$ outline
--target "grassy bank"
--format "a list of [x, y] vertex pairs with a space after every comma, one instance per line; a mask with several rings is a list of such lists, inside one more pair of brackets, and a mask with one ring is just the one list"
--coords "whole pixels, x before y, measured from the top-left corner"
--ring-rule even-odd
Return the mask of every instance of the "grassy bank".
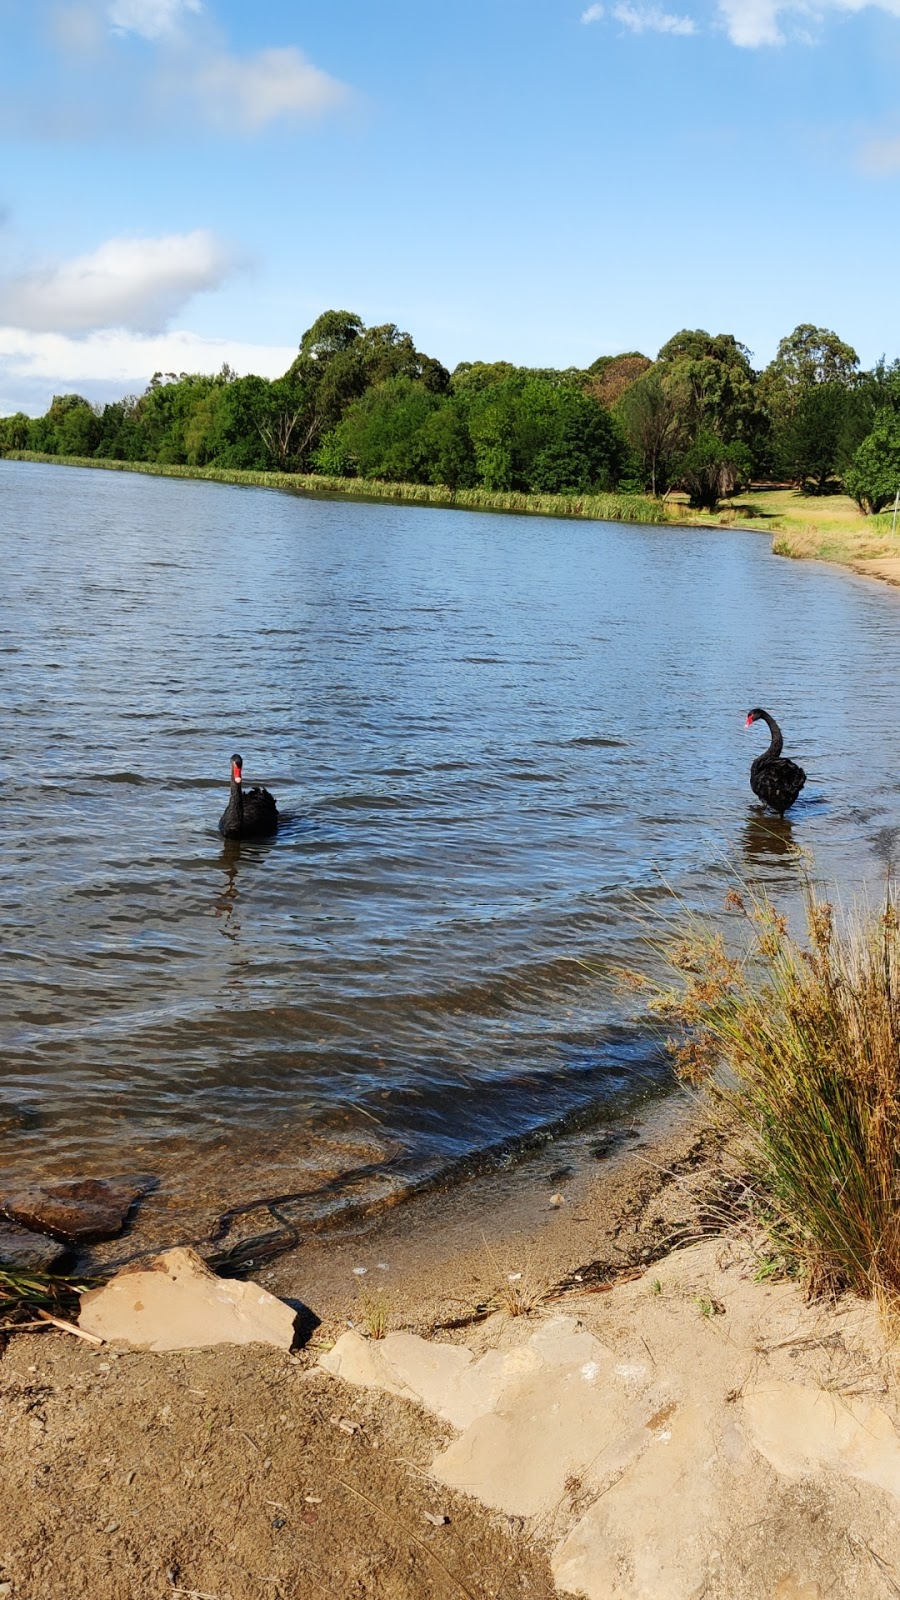
[[25, 451], [8, 450], [3, 453], [7, 459], [73, 467], [135, 472], [159, 476], [200, 480], [320, 496], [341, 496], [360, 501], [406, 502], [449, 508], [660, 525], [673, 520], [662, 503], [644, 496], [613, 493], [552, 495], [488, 490], [478, 488], [453, 490], [444, 485], [395, 483], [307, 474], [278, 473], [49, 455]]
[[690, 512], [685, 504], [678, 507], [679, 496], [671, 496], [668, 503], [671, 513], [683, 512], [684, 520], [717, 526], [746, 528], [771, 534], [773, 553], [797, 559], [822, 559], [854, 567], [868, 560], [880, 560], [900, 555], [900, 518], [896, 539], [891, 536], [892, 511], [887, 511], [875, 516], [865, 516], [848, 495], [807, 496], [792, 488], [761, 488], [749, 490], [737, 497], [713, 515]]

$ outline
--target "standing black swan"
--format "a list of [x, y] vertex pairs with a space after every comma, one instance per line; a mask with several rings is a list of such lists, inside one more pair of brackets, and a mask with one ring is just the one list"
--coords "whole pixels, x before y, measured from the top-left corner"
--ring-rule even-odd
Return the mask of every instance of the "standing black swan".
[[227, 839], [236, 839], [265, 836], [275, 832], [279, 824], [279, 813], [274, 799], [265, 788], [255, 787], [245, 794], [242, 787], [242, 758], [238, 753], [231, 757], [232, 773], [229, 802], [218, 824], [220, 833]]
[[745, 727], [761, 719], [769, 726], [771, 737], [769, 748], [752, 762], [750, 770], [750, 787], [762, 802], [781, 816], [796, 800], [806, 781], [806, 774], [798, 764], [781, 756], [783, 741], [780, 729], [772, 716], [761, 708], [754, 708], [748, 712]]

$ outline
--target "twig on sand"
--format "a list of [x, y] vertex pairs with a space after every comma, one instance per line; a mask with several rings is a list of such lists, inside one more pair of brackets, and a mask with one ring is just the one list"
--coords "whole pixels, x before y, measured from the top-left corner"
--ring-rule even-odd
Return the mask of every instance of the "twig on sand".
[[61, 1330], [78, 1337], [87, 1342], [96, 1346], [100, 1346], [104, 1343], [103, 1339], [82, 1329], [73, 1323], [50, 1314], [41, 1308], [37, 1308], [37, 1316], [44, 1322], [52, 1325]]

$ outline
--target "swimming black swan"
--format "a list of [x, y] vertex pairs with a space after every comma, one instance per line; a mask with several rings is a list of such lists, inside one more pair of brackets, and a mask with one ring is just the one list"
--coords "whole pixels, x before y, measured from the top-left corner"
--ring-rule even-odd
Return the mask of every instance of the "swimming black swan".
[[748, 712], [745, 727], [761, 719], [769, 726], [771, 737], [769, 748], [752, 762], [750, 770], [750, 787], [762, 802], [781, 816], [796, 800], [806, 781], [806, 774], [798, 764], [781, 756], [783, 741], [781, 731], [773, 717], [761, 708], [755, 708]]
[[229, 802], [219, 822], [219, 831], [226, 839], [237, 839], [269, 835], [276, 831], [280, 820], [275, 800], [265, 788], [255, 787], [245, 794], [242, 787], [242, 758], [238, 753], [231, 757], [232, 773]]

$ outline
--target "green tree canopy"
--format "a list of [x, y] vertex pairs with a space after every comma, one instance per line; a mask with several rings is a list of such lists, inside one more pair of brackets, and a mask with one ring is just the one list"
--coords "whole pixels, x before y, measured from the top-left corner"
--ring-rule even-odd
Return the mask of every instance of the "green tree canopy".
[[663, 387], [674, 403], [679, 421], [688, 436], [694, 439], [701, 431], [711, 432], [726, 440], [749, 439], [754, 431], [756, 408], [753, 373], [747, 349], [730, 334], [709, 335], [705, 330], [682, 330], [663, 345], [658, 354], [656, 365]]
[[882, 409], [871, 432], [856, 451], [852, 464], [845, 473], [845, 487], [866, 514], [878, 512], [894, 501], [900, 487], [900, 409], [886, 408]]
[[856, 381], [860, 361], [854, 349], [841, 340], [833, 331], [808, 324], [800, 324], [792, 333], [781, 340], [775, 357], [761, 376], [761, 391], [770, 409], [792, 411], [804, 391], [818, 384], [839, 384], [850, 388]]
[[658, 368], [652, 366], [625, 391], [617, 408], [625, 436], [636, 461], [639, 480], [654, 496], [664, 492], [671, 484], [674, 464], [682, 448], [686, 434], [686, 423], [679, 413], [675, 397], [666, 387]]

